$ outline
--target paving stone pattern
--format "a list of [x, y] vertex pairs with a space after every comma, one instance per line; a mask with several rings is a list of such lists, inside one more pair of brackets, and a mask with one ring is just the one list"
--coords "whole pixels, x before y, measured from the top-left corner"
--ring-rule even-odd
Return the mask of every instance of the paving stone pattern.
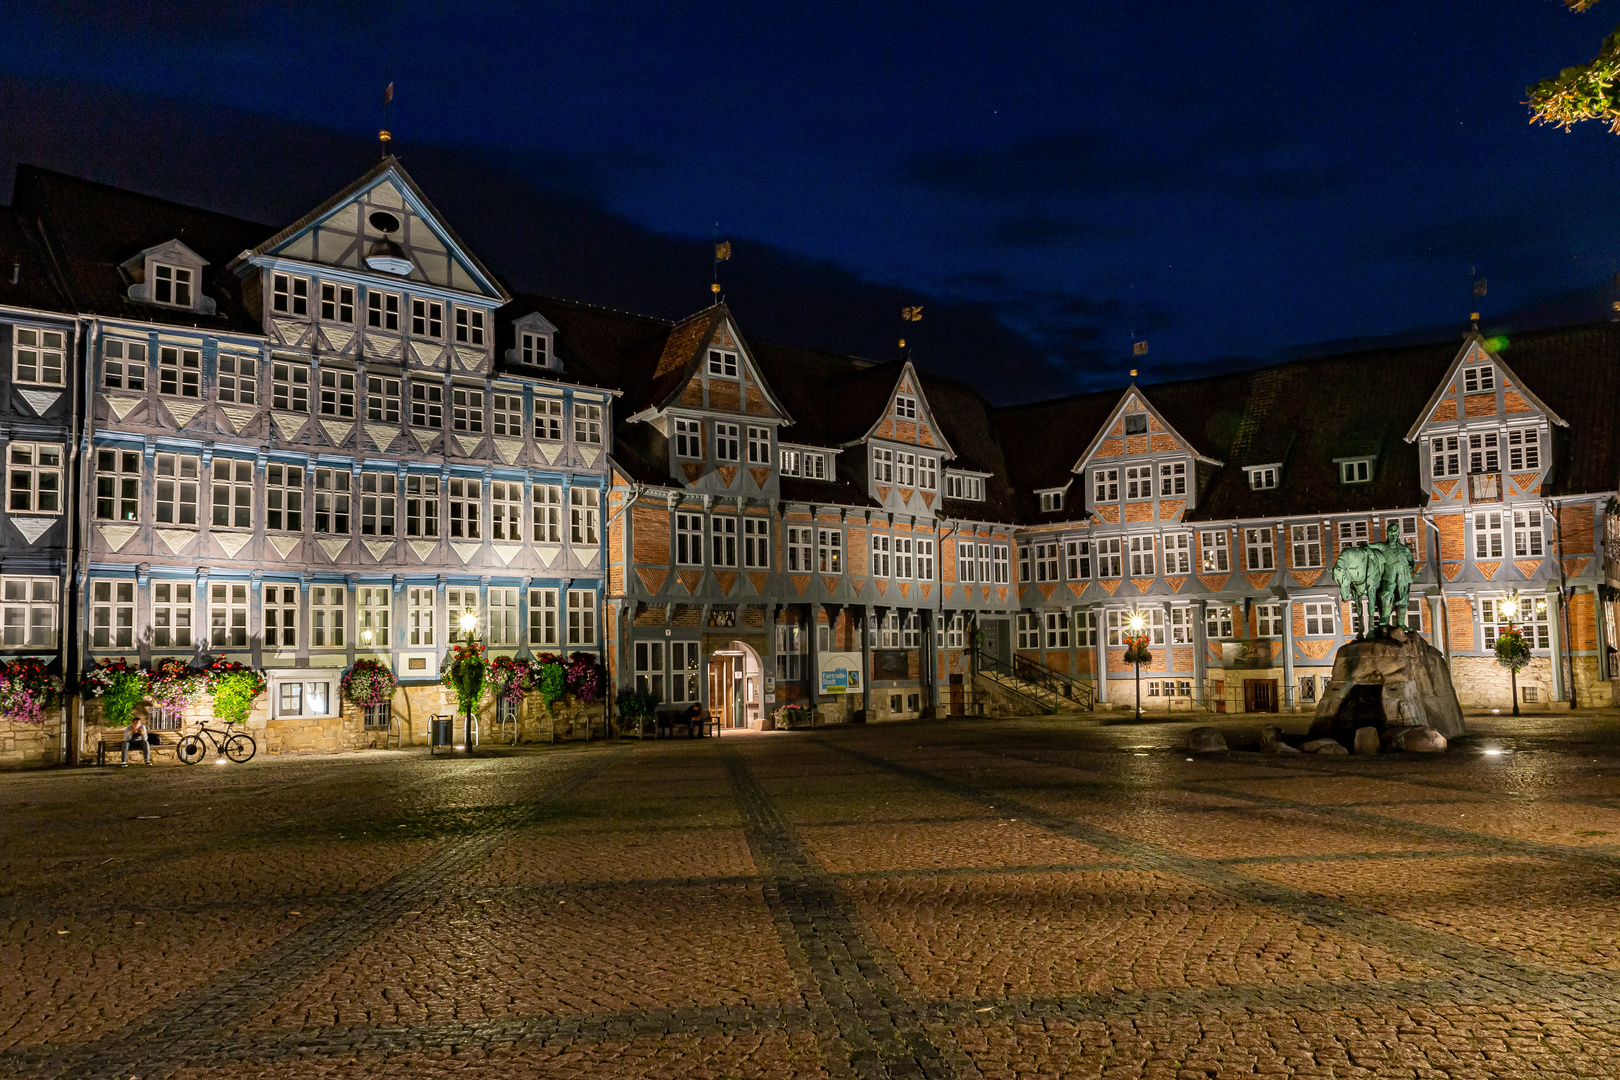
[[637, 744], [592, 744], [436, 759], [411, 751], [271, 761], [212, 768], [138, 767], [11, 775], [0, 786], [0, 1076], [219, 1079], [257, 1077], [1173, 1077], [1583, 1077], [1620, 1075], [1620, 753], [1620, 715], [1470, 720], [1477, 737], [1441, 757], [1189, 757], [1178, 749], [1188, 725], [1108, 726], [1062, 719], [904, 724]]

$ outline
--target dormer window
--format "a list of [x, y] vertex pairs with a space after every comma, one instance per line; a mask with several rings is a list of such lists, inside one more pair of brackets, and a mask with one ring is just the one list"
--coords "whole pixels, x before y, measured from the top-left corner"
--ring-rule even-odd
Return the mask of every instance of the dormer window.
[[519, 335], [519, 357], [522, 364], [540, 367], [548, 367], [550, 351], [548, 335], [524, 332]]
[[946, 472], [946, 498], [967, 501], [983, 501], [985, 497], [984, 481], [982, 477], [972, 476], [954, 472]]
[[272, 309], [274, 313], [302, 317], [308, 314], [309, 284], [308, 279], [278, 273], [272, 275]]
[[191, 269], [158, 263], [154, 265], [154, 287], [153, 298], [155, 302], [189, 308], [193, 306], [193, 273]]
[[1279, 466], [1270, 465], [1247, 470], [1250, 490], [1264, 490], [1273, 489], [1278, 486]]
[[1464, 368], [1463, 373], [1464, 393], [1486, 392], [1494, 390], [1494, 367], [1489, 365]]
[[1124, 430], [1126, 435], [1141, 435], [1147, 433], [1147, 415], [1143, 413], [1127, 414], [1124, 418]]
[[896, 395], [894, 409], [894, 415], [899, 418], [913, 420], [917, 419], [917, 398], [907, 395]]
[[1039, 496], [1040, 500], [1040, 508], [1042, 512], [1056, 512], [1063, 508], [1064, 492], [1060, 490], [1041, 492]]
[[736, 378], [738, 374], [738, 357], [736, 353], [720, 350], [710, 350], [708, 356], [708, 375], [729, 378]]
[[1342, 484], [1353, 484], [1370, 482], [1373, 469], [1373, 458], [1360, 458], [1358, 459], [1343, 460], [1339, 462], [1341, 480]]

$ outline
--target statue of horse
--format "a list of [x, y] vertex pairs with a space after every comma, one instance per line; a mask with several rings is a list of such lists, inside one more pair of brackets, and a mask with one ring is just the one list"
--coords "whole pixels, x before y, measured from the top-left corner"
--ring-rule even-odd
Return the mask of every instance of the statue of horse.
[[1386, 557], [1384, 552], [1371, 546], [1346, 548], [1342, 551], [1332, 568], [1332, 577], [1341, 590], [1341, 600], [1355, 602], [1359, 611], [1362, 598], [1368, 599], [1366, 624], [1369, 628], [1379, 622], [1378, 604], [1386, 571]]

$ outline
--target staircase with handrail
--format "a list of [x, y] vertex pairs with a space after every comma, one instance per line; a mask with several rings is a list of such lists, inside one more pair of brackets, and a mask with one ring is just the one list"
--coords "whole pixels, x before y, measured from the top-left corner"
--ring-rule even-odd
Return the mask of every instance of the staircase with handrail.
[[976, 674], [1012, 692], [1045, 712], [1093, 711], [1095, 703], [1093, 684], [1053, 669], [1029, 657], [1016, 655], [1010, 663], [979, 649], [973, 649]]

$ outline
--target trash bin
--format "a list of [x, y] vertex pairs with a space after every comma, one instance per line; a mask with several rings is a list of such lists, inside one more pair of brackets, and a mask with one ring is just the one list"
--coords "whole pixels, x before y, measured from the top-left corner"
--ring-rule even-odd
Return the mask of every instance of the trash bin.
[[436, 753], [437, 748], [453, 746], [453, 716], [434, 715], [430, 721], [430, 755]]

